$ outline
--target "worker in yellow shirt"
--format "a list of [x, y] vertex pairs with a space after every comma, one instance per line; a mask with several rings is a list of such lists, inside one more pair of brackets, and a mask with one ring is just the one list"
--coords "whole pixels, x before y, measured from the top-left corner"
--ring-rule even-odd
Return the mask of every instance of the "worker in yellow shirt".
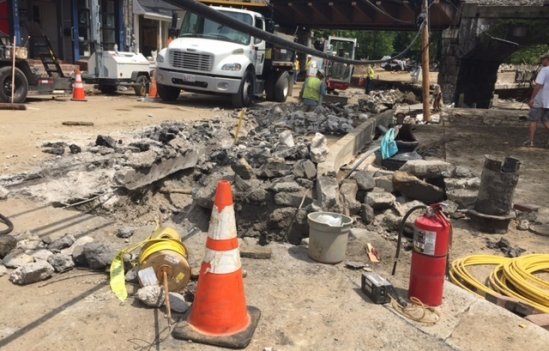
[[373, 81], [375, 78], [375, 72], [371, 65], [367, 65], [366, 70], [365, 92], [367, 94], [369, 94], [373, 89]]
[[327, 93], [326, 85], [324, 81], [324, 74], [321, 70], [317, 70], [315, 77], [308, 77], [305, 81], [303, 85], [302, 89], [300, 93], [300, 98], [303, 104], [305, 112], [313, 111], [315, 108], [321, 104], [322, 99]]
[[296, 84], [298, 79], [298, 76], [300, 72], [300, 63], [298, 57], [296, 56], [294, 63], [294, 84]]

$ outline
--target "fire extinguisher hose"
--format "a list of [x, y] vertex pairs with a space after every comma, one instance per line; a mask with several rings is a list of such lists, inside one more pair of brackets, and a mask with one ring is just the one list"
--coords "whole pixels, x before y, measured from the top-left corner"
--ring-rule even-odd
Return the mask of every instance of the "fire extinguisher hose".
[[411, 208], [404, 216], [400, 224], [398, 233], [398, 237], [397, 241], [396, 250], [393, 266], [392, 273], [391, 273], [394, 277], [396, 270], [399, 257], [402, 239], [402, 237], [405, 225], [408, 218], [412, 213], [418, 210], [423, 209], [423, 210], [427, 208], [427, 206], [423, 205], [419, 205]]
[[[536, 273], [549, 272], [549, 254], [533, 254], [515, 258], [507, 258], [499, 256], [483, 255], [475, 255], [456, 260], [452, 263], [452, 267], [450, 273], [450, 280], [455, 284], [469, 291], [484, 297], [488, 295], [497, 296], [502, 295], [517, 299], [523, 303], [530, 306], [543, 313], [549, 313], [549, 281], [544, 280], [535, 275]], [[485, 265], [492, 265], [496, 266], [488, 278], [489, 286], [482, 283], [471, 274], [469, 270], [470, 266], [483, 266]]]

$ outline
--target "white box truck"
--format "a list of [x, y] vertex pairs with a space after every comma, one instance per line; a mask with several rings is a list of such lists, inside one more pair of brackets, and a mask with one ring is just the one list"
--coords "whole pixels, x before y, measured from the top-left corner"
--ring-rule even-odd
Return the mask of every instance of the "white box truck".
[[[242, 32], [237, 31], [196, 14], [187, 11], [183, 18], [178, 37], [171, 42], [168, 47], [160, 50], [157, 56], [157, 66], [156, 77], [159, 96], [164, 101], [173, 101], [177, 99], [181, 90], [202, 93], [230, 96], [234, 107], [249, 106], [255, 98], [264, 94], [267, 100], [283, 102], [292, 94], [293, 80], [293, 61], [295, 57], [293, 51], [275, 47], [265, 41]], [[214, 7], [224, 14], [242, 22], [273, 33], [275, 23], [258, 12], [242, 9]]]

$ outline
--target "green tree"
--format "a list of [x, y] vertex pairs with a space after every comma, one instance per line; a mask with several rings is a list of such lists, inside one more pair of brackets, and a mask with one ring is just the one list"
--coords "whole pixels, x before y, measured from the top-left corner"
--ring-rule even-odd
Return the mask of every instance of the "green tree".
[[513, 53], [510, 57], [508, 61], [509, 63], [518, 64], [540, 64], [540, 61], [539, 57], [543, 54], [549, 51], [549, 44], [540, 44], [542, 45], [537, 45], [524, 48], [517, 51]]

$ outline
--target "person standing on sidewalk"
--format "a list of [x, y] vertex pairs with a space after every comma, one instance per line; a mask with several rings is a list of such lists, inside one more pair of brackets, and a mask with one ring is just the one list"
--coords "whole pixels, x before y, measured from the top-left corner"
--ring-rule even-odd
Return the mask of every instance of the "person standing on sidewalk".
[[534, 146], [534, 142], [537, 126], [538, 123], [542, 123], [545, 128], [549, 130], [549, 51], [547, 53], [541, 56], [542, 64], [542, 68], [536, 78], [534, 87], [531, 98], [529, 102], [530, 110], [528, 116], [530, 121], [529, 130], [529, 139], [524, 144], [525, 146], [532, 147]]
[[317, 70], [316, 77], [310, 77], [306, 79], [303, 85], [302, 89], [300, 93], [300, 98], [303, 104], [305, 112], [313, 111], [315, 108], [321, 104], [322, 99], [327, 93], [326, 85], [324, 81], [324, 74], [321, 70]]

